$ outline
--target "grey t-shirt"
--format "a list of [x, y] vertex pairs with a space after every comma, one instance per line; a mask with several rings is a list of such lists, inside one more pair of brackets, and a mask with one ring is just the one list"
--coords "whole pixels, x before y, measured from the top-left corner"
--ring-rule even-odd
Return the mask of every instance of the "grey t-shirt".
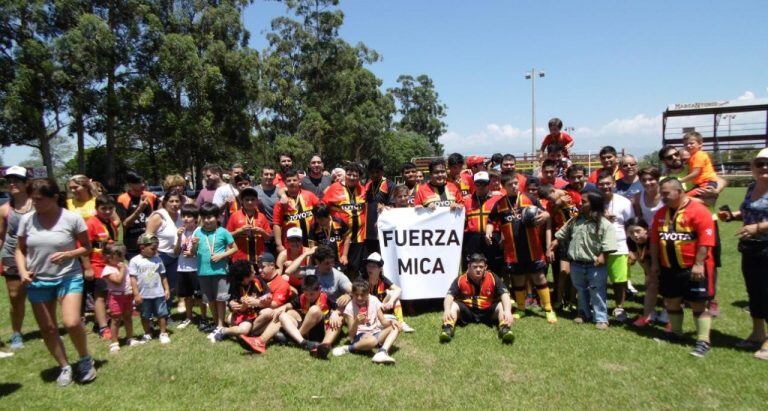
[[164, 289], [162, 283], [162, 276], [164, 276], [166, 271], [162, 261], [157, 255], [150, 258], [145, 257], [140, 254], [131, 259], [128, 266], [128, 274], [132, 277], [136, 277], [139, 294], [142, 298], [155, 298], [164, 297]]
[[321, 291], [327, 294], [330, 300], [334, 302], [342, 295], [351, 292], [352, 284], [350, 280], [340, 271], [333, 267], [331, 273], [323, 274], [317, 274], [315, 266], [309, 266], [305, 271], [304, 275], [317, 275], [320, 285]]
[[300, 184], [302, 189], [310, 191], [316, 195], [319, 199], [323, 200], [324, 191], [332, 184], [331, 176], [327, 175], [323, 175], [318, 179], [313, 178], [308, 175], [306, 175], [302, 180]]
[[27, 270], [33, 272], [37, 280], [53, 281], [75, 275], [82, 275], [82, 270], [79, 260], [75, 258], [69, 258], [58, 264], [50, 263], [50, 258], [54, 253], [74, 250], [78, 248], [77, 241], [77, 235], [88, 231], [86, 225], [80, 214], [62, 208], [60, 217], [51, 229], [46, 229], [39, 223], [36, 212], [27, 213], [22, 218], [19, 225], [18, 237], [26, 237], [27, 256], [26, 260]]
[[265, 191], [260, 185], [255, 187], [258, 195], [258, 198], [261, 204], [261, 210], [265, 215], [265, 216], [270, 223], [270, 225], [273, 220], [273, 210], [275, 205], [279, 200], [278, 190], [276, 186], [271, 190]]

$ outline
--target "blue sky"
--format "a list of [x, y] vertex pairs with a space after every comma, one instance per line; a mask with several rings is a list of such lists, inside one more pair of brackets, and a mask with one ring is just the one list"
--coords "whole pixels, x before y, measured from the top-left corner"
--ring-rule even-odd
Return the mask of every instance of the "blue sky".
[[[659, 147], [661, 126], [660, 113], [672, 103], [762, 98], [768, 97], [768, 1], [652, 1], [634, 2], [608, 1], [408, 1], [394, 0], [380, 1], [346, 0], [339, 4], [346, 16], [340, 35], [352, 44], [362, 42], [380, 52], [384, 60], [369, 67], [383, 80], [383, 88], [392, 87], [399, 74], [426, 74], [433, 78], [441, 99], [448, 107], [446, 122], [449, 130], [442, 139], [448, 152], [459, 151], [468, 154], [489, 154], [496, 151], [522, 153], [530, 149], [531, 107], [530, 82], [522, 77], [532, 67], [546, 71], [546, 76], [536, 82], [537, 144], [543, 136], [548, 118], [558, 116], [569, 126], [575, 127], [576, 151], [594, 150], [607, 143], [641, 155]], [[286, 12], [280, 3], [257, 1], [243, 15], [251, 34], [251, 46], [261, 51], [266, 45], [264, 34], [271, 19]], [[6, 164], [26, 158], [28, 150], [6, 149], [3, 155]]]

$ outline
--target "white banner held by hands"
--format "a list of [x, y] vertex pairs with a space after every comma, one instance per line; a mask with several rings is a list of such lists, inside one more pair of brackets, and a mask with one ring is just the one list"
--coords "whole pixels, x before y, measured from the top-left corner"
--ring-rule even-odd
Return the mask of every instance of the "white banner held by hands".
[[433, 211], [422, 209], [407, 208], [389, 209], [380, 214], [378, 220], [378, 235], [382, 256], [384, 260], [383, 274], [402, 289], [401, 300], [440, 298], [445, 296], [451, 283], [459, 275], [463, 233], [465, 221], [464, 210], [451, 211], [448, 207], [439, 207]]

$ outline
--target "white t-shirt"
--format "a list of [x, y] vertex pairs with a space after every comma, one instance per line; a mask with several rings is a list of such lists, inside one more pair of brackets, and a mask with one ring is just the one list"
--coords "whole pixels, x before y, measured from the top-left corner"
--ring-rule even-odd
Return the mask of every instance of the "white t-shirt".
[[132, 258], [129, 263], [128, 270], [129, 276], [137, 278], [139, 294], [143, 298], [155, 298], [164, 297], [164, 289], [162, 283], [162, 278], [165, 274], [165, 268], [160, 257], [154, 256], [148, 259], [140, 254]]
[[[130, 282], [130, 277], [127, 272], [126, 273], [121, 284], [116, 284], [112, 281], [106, 280], [107, 288], [110, 294], [117, 295], [132, 295], [132, 288]], [[102, 272], [102, 277], [104, 277], [115, 274], [119, 274], [119, 270], [117, 267], [110, 265], [105, 265], [105, 266]]]
[[620, 255], [625, 255], [629, 253], [628, 247], [626, 241], [625, 222], [635, 216], [631, 201], [628, 199], [620, 195], [614, 194], [611, 201], [606, 206], [606, 212], [612, 214], [616, 217], [612, 223], [616, 231], [616, 235], [617, 251], [613, 254]]
[[230, 184], [224, 184], [216, 189], [212, 201], [212, 203], [220, 207], [229, 202], [233, 202], [239, 194], [237, 189]]
[[380, 301], [374, 296], [369, 294], [368, 303], [366, 307], [360, 307], [353, 298], [351, 302], [345, 307], [344, 314], [355, 317], [361, 316], [359, 317], [357, 323], [357, 334], [366, 333], [374, 333], [382, 330], [382, 325], [378, 318], [377, 314], [382, 305]]
[[184, 252], [191, 249], [193, 244], [191, 239], [195, 236], [194, 234], [197, 229], [193, 230], [187, 230], [182, 234], [180, 246], [180, 253], [178, 258], [177, 271], [180, 272], [196, 272], [198, 269], [198, 259], [196, 255], [189, 256], [185, 256]]

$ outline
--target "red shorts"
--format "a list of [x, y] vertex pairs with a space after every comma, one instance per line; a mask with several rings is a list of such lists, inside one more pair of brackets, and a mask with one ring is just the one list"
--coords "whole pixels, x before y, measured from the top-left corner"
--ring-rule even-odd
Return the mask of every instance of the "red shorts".
[[234, 313], [232, 319], [233, 325], [235, 326], [239, 325], [243, 322], [251, 322], [251, 323], [255, 320], [256, 316], [256, 313]]
[[110, 293], [108, 299], [108, 307], [112, 316], [117, 317], [121, 316], [124, 312], [133, 312], [133, 295], [129, 294], [121, 295], [115, 295]]

